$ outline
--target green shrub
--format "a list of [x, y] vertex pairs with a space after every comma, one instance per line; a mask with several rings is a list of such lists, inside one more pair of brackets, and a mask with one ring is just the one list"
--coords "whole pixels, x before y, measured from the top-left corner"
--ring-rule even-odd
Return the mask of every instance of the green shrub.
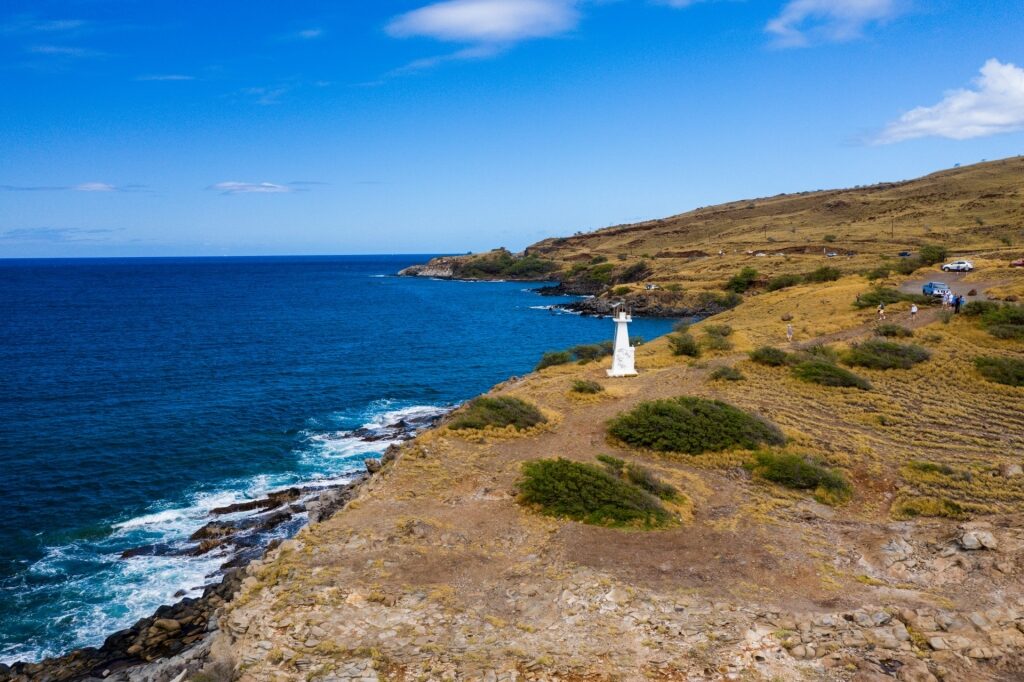
[[771, 366], [783, 366], [791, 363], [791, 358], [789, 354], [782, 350], [771, 346], [762, 346], [749, 353], [750, 358], [756, 363]]
[[707, 334], [703, 341], [704, 347], [713, 351], [727, 351], [733, 349], [733, 344], [727, 337], [714, 334]]
[[450, 428], [457, 430], [472, 429], [483, 429], [489, 426], [499, 428], [512, 426], [518, 430], [524, 430], [548, 421], [537, 407], [521, 399], [510, 396], [498, 396], [496, 397], [479, 397], [471, 401], [461, 410], [450, 424]]
[[854, 305], [859, 308], [870, 308], [877, 307], [880, 303], [891, 304], [905, 300], [904, 295], [896, 289], [885, 287], [875, 287], [869, 291], [858, 295]]
[[871, 390], [871, 384], [866, 380], [843, 368], [824, 360], [809, 360], [795, 365], [790, 372], [798, 379], [810, 383], [833, 387], [851, 387], [863, 390]]
[[612, 289], [612, 294], [615, 296], [621, 297], [626, 295], [630, 293], [631, 289], [629, 286], [619, 286]]
[[880, 340], [869, 340], [852, 346], [850, 350], [844, 355], [843, 359], [846, 364], [874, 369], [908, 369], [930, 358], [930, 352], [921, 346], [910, 344], [902, 344]]
[[638, 486], [647, 492], [661, 499], [671, 501], [679, 498], [679, 492], [672, 486], [663, 481], [647, 468], [633, 463], [627, 464], [624, 460], [608, 455], [597, 455], [597, 460], [602, 463], [611, 474]]
[[571, 391], [582, 394], [597, 394], [604, 391], [604, 387], [598, 382], [591, 380], [574, 380]]
[[803, 280], [801, 276], [794, 274], [782, 274], [784, 275], [779, 275], [769, 280], [766, 286], [766, 291], [775, 291], [787, 288], [800, 284]]
[[529, 255], [517, 260], [503, 269], [500, 274], [512, 277], [535, 277], [548, 274], [558, 269], [558, 265], [551, 261], [543, 260], [533, 255]]
[[626, 268], [620, 273], [615, 278], [617, 282], [638, 282], [650, 276], [651, 272], [650, 267], [646, 261], [641, 261]]
[[695, 338], [690, 333], [681, 333], [668, 336], [669, 344], [673, 355], [679, 356], [700, 357], [701, 353], [701, 349]]
[[633, 446], [664, 452], [695, 454], [711, 451], [719, 451], [734, 447], [751, 449], [763, 444], [780, 445], [786, 441], [778, 428], [759, 417], [748, 414], [724, 402], [689, 397], [642, 402], [631, 411], [622, 414], [610, 421], [608, 431], [612, 436]]
[[838, 352], [830, 346], [821, 343], [817, 343], [800, 350], [798, 354], [800, 360], [817, 360], [835, 363], [839, 358]]
[[727, 291], [738, 294], [742, 294], [752, 287], [756, 283], [758, 276], [758, 271], [750, 267], [743, 267], [741, 271], [728, 280], [723, 288]]
[[962, 314], [973, 317], [980, 316], [998, 310], [1001, 306], [1000, 302], [992, 301], [984, 301], [979, 300], [967, 302], [962, 309]]
[[683, 333], [688, 332], [691, 325], [693, 321], [687, 320], [680, 320], [673, 325], [673, 331]]
[[568, 518], [586, 523], [607, 526], [642, 526], [650, 528], [667, 525], [673, 518], [656, 498], [638, 486], [623, 480], [595, 466], [559, 458], [526, 462], [522, 465], [522, 478], [519, 483], [519, 499], [523, 504], [535, 506], [546, 515]]
[[948, 253], [946, 247], [938, 245], [925, 245], [920, 248], [918, 256], [919, 261], [924, 265], [932, 265], [946, 260]]
[[828, 266], [823, 266], [803, 276], [805, 281], [815, 283], [834, 281], [838, 280], [842, 275], [841, 271], [837, 268]]
[[991, 381], [1006, 385], [1018, 387], [1024, 386], [1024, 360], [1015, 358], [999, 357], [977, 357], [974, 361], [977, 370], [982, 376]]
[[981, 323], [988, 333], [1000, 339], [1024, 339], [1024, 306], [1005, 304], [995, 308], [989, 309], [981, 314]]
[[892, 323], [883, 323], [875, 327], [874, 332], [876, 336], [900, 338], [913, 337], [913, 331], [900, 325]]
[[740, 381], [745, 379], [744, 375], [734, 367], [728, 366], [721, 366], [716, 369], [710, 374], [710, 378], [713, 380]]
[[538, 371], [553, 366], [566, 364], [573, 361], [573, 356], [568, 351], [549, 351], [544, 354], [536, 366], [534, 371]]
[[709, 291], [701, 291], [698, 296], [698, 301], [701, 308], [706, 312], [720, 312], [734, 308], [743, 302], [742, 296], [737, 293], [733, 292], [718, 293]]
[[897, 262], [894, 269], [898, 274], [905, 275], [910, 275], [923, 266], [923, 265], [918, 257], [914, 256], [915, 257], [905, 258]]
[[[643, 345], [645, 341], [644, 337], [638, 335], [634, 335], [629, 337], [629, 342], [631, 346], [637, 347]], [[609, 354], [611, 354], [612, 350], [610, 343], [609, 344]]]
[[908, 463], [905, 467], [909, 470], [926, 474], [935, 474], [951, 478], [955, 480], [971, 482], [973, 480], [973, 476], [972, 472], [965, 470], [958, 470], [949, 465], [917, 460]]
[[607, 257], [603, 255], [597, 255], [590, 259], [590, 265], [598, 265], [604, 263], [608, 261]]
[[711, 325], [705, 325], [703, 328], [704, 332], [708, 335], [727, 337], [732, 335], [734, 330], [730, 325], [724, 324], [715, 324]]
[[891, 272], [890, 268], [886, 266], [880, 266], [865, 272], [864, 275], [868, 280], [873, 280], [884, 279], [890, 276]]
[[836, 235], [832, 234], [828, 234], [824, 236], [824, 241], [827, 243], [834, 243], [837, 239]]
[[577, 360], [582, 361], [590, 361], [597, 360], [612, 354], [613, 350], [613, 345], [611, 341], [595, 344], [582, 344], [573, 347], [565, 351]]
[[756, 476], [792, 489], [815, 491], [815, 495], [820, 501], [833, 503], [848, 500], [852, 493], [850, 484], [841, 472], [827, 467], [818, 461], [792, 453], [758, 452], [748, 467]]

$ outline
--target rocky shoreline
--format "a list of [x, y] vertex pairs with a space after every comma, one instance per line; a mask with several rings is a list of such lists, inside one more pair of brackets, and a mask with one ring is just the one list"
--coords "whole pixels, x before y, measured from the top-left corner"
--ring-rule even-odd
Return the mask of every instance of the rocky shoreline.
[[365, 471], [344, 484], [294, 487], [269, 493], [264, 497], [210, 510], [211, 520], [191, 536], [189, 546], [177, 547], [156, 544], [129, 549], [122, 553], [122, 559], [148, 555], [175, 556], [197, 556], [217, 551], [224, 555], [220, 580], [205, 587], [200, 597], [184, 597], [174, 604], [161, 606], [151, 615], [108, 637], [100, 647], [87, 647], [35, 663], [22, 661], [9, 666], [0, 663], [0, 682], [61, 682], [75, 680], [114, 680], [126, 682], [165, 682], [173, 679], [180, 682], [187, 671], [196, 672], [208, 662], [212, 635], [218, 631], [221, 612], [243, 586], [249, 564], [271, 551], [307, 524], [321, 523], [342, 509], [383, 464], [395, 457], [398, 442], [404, 442], [439, 423], [449, 410], [405, 419], [379, 428], [363, 427], [347, 433], [368, 442], [391, 442], [381, 459], [371, 458], [364, 460]]

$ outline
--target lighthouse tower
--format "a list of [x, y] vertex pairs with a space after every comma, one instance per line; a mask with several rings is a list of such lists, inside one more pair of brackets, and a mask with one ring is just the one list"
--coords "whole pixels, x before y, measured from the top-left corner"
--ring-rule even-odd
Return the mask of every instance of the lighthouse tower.
[[635, 350], [629, 343], [628, 323], [633, 321], [628, 310], [619, 303], [614, 309], [613, 321], [616, 325], [614, 339], [612, 368], [607, 371], [608, 377], [619, 377], [636, 376], [635, 363]]

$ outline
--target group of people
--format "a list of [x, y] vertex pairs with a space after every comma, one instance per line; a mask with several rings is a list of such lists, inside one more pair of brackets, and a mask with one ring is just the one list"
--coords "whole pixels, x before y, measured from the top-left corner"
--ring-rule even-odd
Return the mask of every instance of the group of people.
[[[944, 309], [952, 309], [954, 313], [959, 314], [962, 306], [967, 302], [963, 295], [956, 295], [951, 291], [947, 291], [942, 297], [942, 305]], [[883, 301], [877, 308], [878, 319], [882, 321], [886, 320], [886, 307]], [[915, 319], [918, 312], [918, 307], [916, 303], [911, 305], [910, 312], [911, 319]]]
[[953, 309], [955, 314], [959, 314], [961, 309], [965, 302], [965, 297], [962, 295], [955, 295], [952, 291], [948, 291], [942, 296], [943, 301], [942, 302], [943, 308], [949, 309]]

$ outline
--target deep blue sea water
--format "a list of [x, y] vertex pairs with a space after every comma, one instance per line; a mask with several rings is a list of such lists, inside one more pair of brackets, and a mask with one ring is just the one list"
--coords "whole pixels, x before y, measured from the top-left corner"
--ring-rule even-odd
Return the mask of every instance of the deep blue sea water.
[[[544, 310], [561, 299], [539, 298], [532, 284], [461, 282], [392, 277], [393, 272], [429, 256], [356, 256], [348, 257], [61, 260], [0, 261], [0, 467], [4, 505], [0, 526], [0, 661], [33, 660], [94, 644], [174, 598], [174, 593], [210, 583], [221, 561], [214, 557], [142, 557], [120, 560], [121, 550], [157, 541], [181, 541], [200, 526], [208, 509], [296, 483], [345, 478], [382, 446], [346, 437], [344, 431], [432, 407], [456, 405], [512, 375], [528, 372], [544, 351], [612, 338], [612, 322]], [[630, 332], [649, 338], [668, 332], [671, 320], [637, 320]]]

